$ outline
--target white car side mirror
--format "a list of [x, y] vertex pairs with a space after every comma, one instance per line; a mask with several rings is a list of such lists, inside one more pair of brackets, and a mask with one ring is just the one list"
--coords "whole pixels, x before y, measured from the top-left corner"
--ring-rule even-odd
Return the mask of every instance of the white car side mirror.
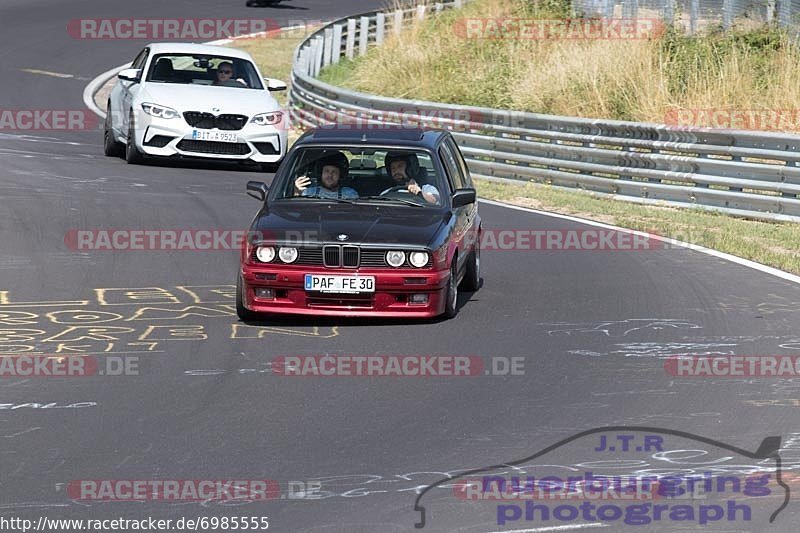
[[267, 83], [267, 89], [270, 91], [281, 91], [287, 89], [286, 83], [280, 80], [268, 78], [263, 78]]
[[135, 82], [139, 81], [141, 73], [141, 69], [128, 68], [123, 70], [118, 73], [117, 77], [122, 80]]

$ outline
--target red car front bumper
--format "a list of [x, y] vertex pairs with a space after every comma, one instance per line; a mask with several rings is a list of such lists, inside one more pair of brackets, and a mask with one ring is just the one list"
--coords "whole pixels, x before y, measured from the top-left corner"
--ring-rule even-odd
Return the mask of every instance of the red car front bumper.
[[[443, 314], [445, 306], [445, 294], [450, 274], [449, 270], [438, 271], [427, 269], [416, 270], [408, 269], [329, 269], [316, 266], [288, 265], [254, 265], [246, 264], [242, 266], [243, 301], [248, 310], [256, 312], [324, 316], [428, 318]], [[354, 294], [326, 293], [306, 291], [304, 286], [305, 274], [375, 276], [375, 292]], [[274, 299], [256, 298], [255, 288], [270, 288], [274, 290]], [[427, 302], [423, 304], [410, 303], [411, 294], [427, 294]]]

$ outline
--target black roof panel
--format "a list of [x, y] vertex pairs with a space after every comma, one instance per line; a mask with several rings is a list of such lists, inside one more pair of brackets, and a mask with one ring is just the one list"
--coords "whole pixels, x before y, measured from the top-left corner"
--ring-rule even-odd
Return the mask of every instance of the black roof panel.
[[356, 144], [395, 144], [409, 146], [420, 146], [433, 147], [445, 132], [444, 130], [393, 125], [378, 125], [372, 124], [367, 126], [342, 124], [338, 125], [322, 126], [308, 131], [295, 143], [296, 145], [333, 143]]

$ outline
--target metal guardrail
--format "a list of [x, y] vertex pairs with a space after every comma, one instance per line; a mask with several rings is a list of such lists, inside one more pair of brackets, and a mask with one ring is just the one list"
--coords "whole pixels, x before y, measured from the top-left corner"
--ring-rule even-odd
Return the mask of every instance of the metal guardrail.
[[309, 36], [296, 50], [290, 90], [290, 111], [293, 122], [306, 128], [333, 123], [377, 128], [398, 123], [451, 128], [474, 176], [539, 182], [609, 194], [621, 199], [698, 207], [759, 219], [800, 222], [800, 136], [779, 133], [678, 127], [655, 124], [567, 117], [376, 96], [336, 87], [315, 78], [323, 67], [365, 53], [369, 46], [382, 43], [386, 35], [433, 13], [462, 5], [462, 0], [454, 0], [390, 13], [373, 12], [334, 21]]

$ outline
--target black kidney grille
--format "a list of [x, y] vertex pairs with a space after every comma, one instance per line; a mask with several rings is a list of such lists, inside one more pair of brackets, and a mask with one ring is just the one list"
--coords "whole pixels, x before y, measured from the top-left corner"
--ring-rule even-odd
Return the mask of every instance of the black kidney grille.
[[333, 268], [341, 266], [341, 250], [339, 246], [333, 245], [335, 246], [323, 246], [323, 262], [324, 266]]
[[215, 123], [217, 128], [221, 130], [239, 130], [243, 128], [248, 120], [247, 116], [235, 114], [223, 114], [216, 117]]
[[349, 246], [329, 245], [323, 247], [323, 263], [325, 267], [334, 268], [342, 267], [347, 268], [357, 268], [359, 264], [360, 251], [358, 246]]
[[216, 116], [210, 113], [193, 111], [186, 111], [183, 115], [187, 123], [191, 126], [200, 129], [211, 129], [216, 128], [220, 130], [224, 130], [233, 131], [242, 129], [248, 120], [247, 116], [235, 114], [224, 114]]
[[348, 268], [355, 268], [359, 266], [359, 248], [355, 246], [342, 246], [342, 266]]

